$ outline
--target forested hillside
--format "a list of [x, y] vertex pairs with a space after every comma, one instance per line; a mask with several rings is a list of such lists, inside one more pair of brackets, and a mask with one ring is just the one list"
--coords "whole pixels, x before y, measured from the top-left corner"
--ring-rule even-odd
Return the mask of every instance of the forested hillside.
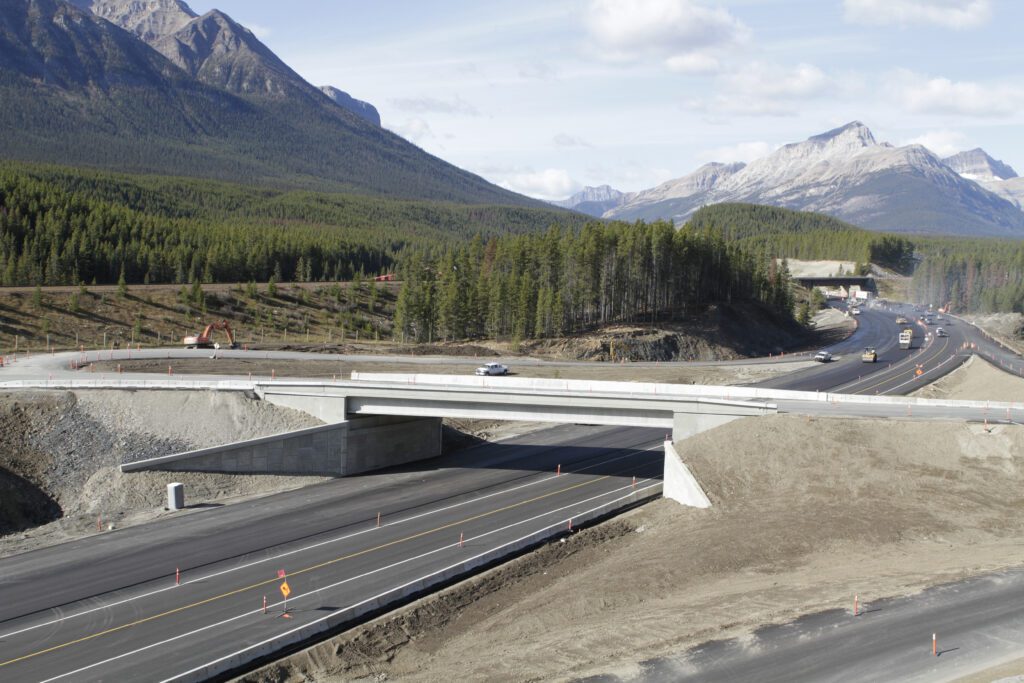
[[758, 204], [724, 203], [704, 207], [695, 213], [688, 224], [695, 230], [717, 229], [727, 240], [736, 240], [755, 249], [782, 257], [809, 260], [850, 260], [865, 264], [874, 263], [910, 275], [914, 265], [914, 243], [904, 237], [865, 230], [836, 218], [818, 213], [798, 211]]
[[[541, 207], [541, 202], [513, 193], [429, 154], [395, 134], [360, 118], [304, 82], [306, 96], [278, 99], [228, 91], [196, 79], [130, 33], [61, 0], [5, 0], [0, 3], [0, 156], [5, 159], [105, 168], [118, 171], [200, 177], [246, 183], [334, 192], [353, 192], [397, 198]], [[239, 78], [241, 63], [216, 63], [221, 79]], [[252, 36], [236, 25], [237, 35]]]
[[669, 222], [627, 224], [590, 222], [579, 232], [552, 229], [545, 233], [482, 239], [444, 249], [411, 250], [399, 269], [404, 283], [396, 305], [395, 334], [404, 340], [421, 341], [483, 337], [549, 337], [582, 331], [608, 323], [678, 321], [713, 304], [760, 302], [775, 310], [782, 318], [791, 320], [793, 304], [788, 278], [775, 270], [773, 260], [743, 248], [711, 231], [677, 230]]
[[1016, 240], [954, 240], [928, 239], [920, 246], [926, 257], [917, 269], [911, 282], [911, 294], [917, 300], [941, 305], [951, 303], [953, 312], [1024, 312], [1024, 244]]
[[703, 208], [694, 215], [689, 224], [693, 230], [716, 230], [727, 240], [783, 258], [848, 260], [885, 266], [907, 275], [912, 275], [911, 292], [913, 300], [938, 305], [952, 304], [952, 310], [964, 312], [997, 312], [1024, 311], [1024, 245], [1020, 241], [991, 238], [969, 239], [918, 236], [911, 241], [903, 237], [867, 231], [829, 216], [753, 204], [720, 204]]
[[584, 218], [555, 210], [391, 200], [363, 196], [252, 188], [234, 184], [165, 177], [129, 177], [108, 173], [0, 162], [0, 285], [113, 284], [123, 276], [128, 284], [203, 282], [348, 280], [355, 272], [377, 273], [392, 269], [396, 254], [408, 246], [434, 244], [481, 235], [542, 231], [556, 221], [579, 226]]

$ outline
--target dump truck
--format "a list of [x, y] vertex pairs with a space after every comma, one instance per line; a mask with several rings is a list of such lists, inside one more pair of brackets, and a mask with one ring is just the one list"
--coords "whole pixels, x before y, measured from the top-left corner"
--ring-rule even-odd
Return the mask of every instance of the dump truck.
[[877, 360], [877, 352], [875, 348], [871, 347], [866, 347], [862, 353], [861, 358], [862, 362], [869, 363], [875, 363]]
[[213, 341], [212, 337], [213, 331], [223, 331], [227, 339], [229, 348], [234, 349], [238, 348], [238, 343], [235, 341], [233, 333], [228, 322], [224, 320], [208, 324], [203, 331], [197, 335], [184, 337], [183, 344], [186, 349], [203, 348], [213, 348], [217, 349], [222, 348], [220, 344]]
[[906, 328], [899, 333], [899, 347], [902, 349], [907, 350], [912, 347], [913, 337], [913, 332], [912, 328]]

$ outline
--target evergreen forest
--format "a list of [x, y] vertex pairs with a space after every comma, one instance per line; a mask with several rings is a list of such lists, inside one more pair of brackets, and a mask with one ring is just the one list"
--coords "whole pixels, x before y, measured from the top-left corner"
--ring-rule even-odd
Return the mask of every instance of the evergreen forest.
[[546, 232], [479, 239], [441, 249], [409, 250], [399, 272], [403, 285], [396, 304], [395, 336], [407, 342], [484, 337], [522, 339], [563, 336], [611, 323], [676, 322], [713, 304], [757, 302], [792, 320], [793, 303], [788, 273], [776, 268], [774, 260], [725, 240], [719, 232], [676, 228], [668, 222], [626, 224], [593, 221], [577, 231], [552, 228]]
[[583, 224], [584, 218], [567, 212], [532, 208], [387, 199], [378, 197], [258, 188], [215, 181], [154, 176], [124, 176], [108, 173], [8, 162], [0, 164], [0, 286], [35, 285], [184, 283], [349, 280], [357, 273], [377, 274], [393, 270], [397, 256], [405, 247], [464, 240], [472, 236], [540, 231], [558, 221], [571, 227]]

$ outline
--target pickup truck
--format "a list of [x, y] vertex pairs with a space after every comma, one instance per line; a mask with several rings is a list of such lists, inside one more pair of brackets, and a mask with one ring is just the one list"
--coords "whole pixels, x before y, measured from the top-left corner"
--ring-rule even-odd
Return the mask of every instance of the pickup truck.
[[475, 374], [478, 375], [486, 376], [499, 375], [507, 375], [509, 371], [508, 367], [502, 364], [495, 362], [489, 362], [475, 369]]

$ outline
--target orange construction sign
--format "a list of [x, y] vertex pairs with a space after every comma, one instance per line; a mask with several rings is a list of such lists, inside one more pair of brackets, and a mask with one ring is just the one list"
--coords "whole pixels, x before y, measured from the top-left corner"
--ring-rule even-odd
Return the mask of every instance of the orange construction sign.
[[280, 591], [285, 599], [289, 597], [291, 590], [286, 580], [280, 586]]

